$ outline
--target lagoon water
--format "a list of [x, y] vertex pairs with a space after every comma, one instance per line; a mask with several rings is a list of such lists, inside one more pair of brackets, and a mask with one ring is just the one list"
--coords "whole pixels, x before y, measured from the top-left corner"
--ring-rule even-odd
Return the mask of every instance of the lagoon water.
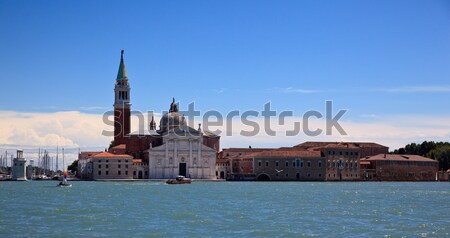
[[343, 183], [309, 182], [195, 182], [189, 185], [167, 185], [162, 182], [73, 182], [73, 188], [58, 188], [55, 181], [28, 181], [26, 182], [0, 182], [0, 237], [145, 237], [308, 237], [312, 236], [323, 237], [418, 237], [450, 237], [450, 183], [440, 182], [397, 183], [389, 182]]

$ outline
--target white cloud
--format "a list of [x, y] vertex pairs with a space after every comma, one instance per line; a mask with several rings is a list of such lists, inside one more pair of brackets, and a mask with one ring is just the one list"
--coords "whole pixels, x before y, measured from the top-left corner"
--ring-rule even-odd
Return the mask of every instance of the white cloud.
[[[323, 130], [321, 135], [314, 137], [307, 136], [302, 132], [296, 136], [286, 136], [286, 131], [293, 129], [294, 122], [301, 121], [301, 118], [296, 117], [286, 118], [285, 125], [279, 125], [276, 119], [272, 119], [271, 128], [276, 131], [276, 136], [269, 136], [264, 131], [264, 122], [262, 118], [247, 118], [252, 121], [257, 122], [260, 128], [259, 133], [251, 137], [240, 135], [240, 131], [247, 131], [251, 129], [234, 117], [231, 130], [233, 135], [228, 137], [225, 132], [221, 134], [221, 147], [263, 147], [273, 147], [290, 146], [307, 141], [371, 141], [389, 146], [392, 150], [413, 142], [420, 142], [424, 140], [446, 141], [450, 140], [450, 117], [444, 117], [413, 115], [398, 115], [400, 116], [375, 117], [363, 122], [347, 121], [339, 121], [347, 135], [339, 135], [335, 129], [332, 135], [325, 135], [325, 121], [321, 119], [310, 120], [309, 127], [312, 131], [318, 128]], [[56, 146], [68, 148], [91, 147], [102, 149], [108, 146], [112, 138], [102, 135], [103, 130], [111, 131], [113, 127], [103, 123], [102, 115], [75, 112], [35, 113], [0, 111], [0, 149], [6, 148], [10, 149], [29, 146], [31, 148], [56, 148]], [[138, 129], [137, 117], [132, 117], [132, 132]], [[222, 131], [229, 130], [225, 125], [218, 127], [209, 127], [211, 131], [218, 129]], [[148, 130], [148, 117], [144, 114], [144, 130]], [[159, 125], [160, 114], [155, 114], [155, 120], [158, 127]], [[76, 159], [76, 152], [68, 158]], [[203, 129], [206, 125], [202, 122]], [[201, 121], [197, 120], [194, 125]]]
[[450, 92], [450, 86], [444, 86], [446, 85], [442, 86], [412, 86], [404, 87], [390, 88], [378, 89], [377, 91], [393, 93], [445, 93]]

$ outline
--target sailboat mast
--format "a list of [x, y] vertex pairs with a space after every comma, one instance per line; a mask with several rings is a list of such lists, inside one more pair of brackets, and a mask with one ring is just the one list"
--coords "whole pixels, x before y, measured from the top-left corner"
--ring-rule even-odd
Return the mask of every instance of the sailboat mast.
[[57, 174], [58, 170], [58, 159], [59, 149], [57, 145], [56, 157], [55, 162], [55, 171]]

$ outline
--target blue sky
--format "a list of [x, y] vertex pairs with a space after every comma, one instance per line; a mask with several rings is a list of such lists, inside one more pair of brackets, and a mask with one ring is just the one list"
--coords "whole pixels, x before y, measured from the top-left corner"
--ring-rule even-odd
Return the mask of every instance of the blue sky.
[[134, 110], [167, 110], [173, 96], [179, 101], [182, 109], [190, 102], [196, 101], [196, 108], [201, 110], [214, 109], [226, 113], [233, 109], [246, 110], [251, 109], [262, 110], [264, 103], [270, 101], [277, 111], [291, 109], [298, 115], [312, 109], [324, 111], [325, 100], [333, 100], [335, 109], [350, 109], [342, 120], [355, 121], [372, 121], [378, 118], [411, 116], [444, 117], [450, 116], [448, 105], [450, 98], [450, 3], [446, 1], [197, 1], [0, 1], [0, 44], [2, 48], [0, 56], [2, 91], [0, 95], [0, 111], [46, 113], [77, 111], [90, 114], [99, 114], [112, 108], [114, 83], [119, 63], [121, 49], [125, 49], [125, 62], [132, 89], [131, 98]]

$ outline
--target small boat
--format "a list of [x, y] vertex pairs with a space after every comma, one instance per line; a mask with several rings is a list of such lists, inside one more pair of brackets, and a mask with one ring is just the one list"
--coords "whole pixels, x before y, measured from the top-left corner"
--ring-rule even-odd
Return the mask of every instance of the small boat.
[[72, 185], [73, 184], [69, 184], [67, 181], [67, 171], [64, 171], [63, 178], [63, 180], [56, 186], [61, 187], [71, 187]]
[[[67, 170], [64, 169], [63, 176], [63, 177], [62, 181], [56, 186], [61, 187], [71, 187], [72, 185], [73, 184], [69, 184], [67, 181], [67, 178], [68, 174]], [[64, 148], [63, 150], [63, 169], [64, 167]]]
[[190, 184], [192, 180], [189, 178], [187, 178], [181, 175], [177, 175], [175, 179], [170, 179], [165, 182], [168, 184]]

